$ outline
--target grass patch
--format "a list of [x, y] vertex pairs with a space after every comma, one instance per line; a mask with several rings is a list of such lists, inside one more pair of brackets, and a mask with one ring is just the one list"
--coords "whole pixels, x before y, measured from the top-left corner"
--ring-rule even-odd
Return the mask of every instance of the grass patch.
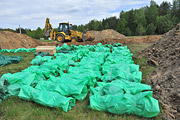
[[2, 55], [9, 56], [22, 56], [23, 60], [16, 64], [12, 64], [1, 67], [0, 68], [0, 78], [3, 74], [8, 73], [14, 73], [19, 72], [24, 69], [29, 67], [30, 66], [30, 62], [31, 62], [33, 58], [34, 60], [34, 53], [32, 52], [28, 53], [24, 52], [20, 53], [2, 53]]
[[140, 37], [144, 37], [142, 36], [126, 36], [126, 38], [133, 38]]
[[148, 65], [147, 62], [147, 58], [145, 58], [141, 56], [140, 57], [140, 52], [144, 49], [151, 45], [151, 43], [146, 43], [142, 44], [128, 44], [127, 46], [130, 50], [132, 54], [133, 52], [133, 62], [134, 60], [135, 64], [140, 65], [140, 71], [142, 71], [142, 83], [143, 83], [147, 84], [146, 80], [150, 77], [148, 76], [151, 75], [153, 71], [157, 68], [156, 66]]
[[[85, 100], [81, 101], [77, 101], [75, 106], [69, 111], [67, 113], [63, 111], [59, 108], [58, 109], [54, 108], [51, 108], [40, 105], [33, 102], [26, 101], [22, 100], [17, 97], [11, 97], [5, 100], [1, 103], [0, 104], [0, 120], [7, 120], [11, 119], [16, 120], [22, 120], [26, 119], [28, 120], [35, 119], [42, 120], [46, 119], [57, 120], [72, 120], [70, 119], [77, 120], [87, 120], [85, 119], [92, 120], [96, 119], [99, 120], [135, 120], [144, 119], [144, 118], [132, 115], [116, 115], [104, 112], [95, 111], [88, 108], [89, 102], [89, 96], [88, 95]], [[14, 73], [19, 72], [24, 69], [30, 66], [30, 62], [34, 57], [34, 53], [3, 53], [3, 55], [12, 56], [22, 56], [24, 60], [17, 64], [13, 64], [2, 67], [0, 67], [0, 78], [3, 74], [8, 73]], [[140, 70], [142, 71], [143, 75], [143, 82], [145, 78], [147, 80], [147, 76], [151, 74], [154, 69], [157, 69], [153, 66], [148, 66], [146, 63], [146, 58], [139, 57], [139, 55], [140, 51], [150, 45], [151, 44], [129, 44], [128, 47], [134, 55], [135, 59], [134, 57], [135, 64], [139, 64], [140, 66]], [[158, 116], [152, 119], [160, 120], [159, 116]]]
[[[54, 40], [40, 40], [41, 42], [54, 42]], [[38, 39], [39, 40], [39, 39]]]
[[140, 37], [151, 36], [155, 36], [153, 35], [144, 35], [140, 36], [126, 36], [126, 38], [133, 38]]
[[0, 119], [4, 119], [22, 120], [27, 119], [31, 120], [35, 119], [42, 120], [46, 119], [57, 120], [84, 120], [88, 119], [89, 120], [93, 119], [102, 120], [138, 120], [143, 118], [137, 116], [131, 115], [115, 115], [103, 112], [101, 112], [89, 109], [88, 107], [89, 103], [88, 96], [85, 100], [81, 101], [77, 101], [75, 107], [71, 108], [73, 109], [67, 112], [67, 113], [63, 111], [59, 108], [58, 109], [54, 108], [51, 108], [40, 105], [33, 102], [30, 102], [22, 100], [17, 97], [12, 97], [7, 99], [0, 104], [0, 112], [1, 114]]

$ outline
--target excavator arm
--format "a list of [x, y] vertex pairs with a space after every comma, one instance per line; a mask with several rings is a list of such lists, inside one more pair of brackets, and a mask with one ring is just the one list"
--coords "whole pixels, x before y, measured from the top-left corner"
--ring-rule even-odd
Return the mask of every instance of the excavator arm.
[[56, 39], [56, 32], [53, 30], [52, 26], [49, 21], [49, 18], [46, 18], [45, 28], [44, 32], [44, 36], [49, 37], [54, 40]]

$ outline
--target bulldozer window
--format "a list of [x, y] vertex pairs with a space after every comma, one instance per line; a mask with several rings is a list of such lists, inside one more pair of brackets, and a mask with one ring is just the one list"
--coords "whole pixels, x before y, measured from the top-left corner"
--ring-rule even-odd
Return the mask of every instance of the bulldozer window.
[[67, 34], [68, 34], [68, 25], [64, 24], [63, 31], [64, 32]]
[[69, 25], [69, 29], [72, 30], [72, 25]]
[[60, 24], [59, 29], [59, 31], [63, 31], [63, 26], [64, 25]]
[[59, 26], [58, 32], [59, 31], [60, 32], [64, 32], [66, 35], [70, 35], [69, 24], [60, 23]]

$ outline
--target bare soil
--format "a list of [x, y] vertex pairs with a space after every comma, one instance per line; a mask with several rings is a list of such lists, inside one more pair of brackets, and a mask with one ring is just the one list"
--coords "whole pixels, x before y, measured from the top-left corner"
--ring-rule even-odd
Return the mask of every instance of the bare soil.
[[163, 35], [161, 39], [157, 41], [143, 51], [142, 52], [143, 56], [148, 57], [150, 62], [152, 62], [158, 66], [158, 70], [154, 72], [151, 79], [149, 81], [151, 85], [152, 83], [152, 87], [154, 90], [154, 94], [157, 99], [159, 99], [162, 104], [166, 114], [161, 116], [164, 119], [180, 119], [180, 22], [176, 27], [167, 33]]
[[[88, 36], [89, 38], [93, 38], [93, 36], [95, 36], [95, 40], [91, 41], [81, 42], [65, 42], [69, 45], [73, 45], [71, 44], [78, 45], [85, 45], [89, 44], [90, 45], [94, 45], [98, 43], [106, 44], [121, 43], [123, 44], [128, 43], [151, 43], [156, 41], [162, 37], [159, 35], [151, 36], [135, 37], [131, 38], [127, 38], [123, 35], [119, 33], [114, 30], [110, 29], [106, 30], [100, 31], [88, 31]], [[55, 46], [60, 45], [60, 46], [64, 44], [56, 41], [52, 42], [42, 42], [38, 40], [32, 38], [26, 35], [7, 31], [0, 31], [0, 47], [3, 49], [8, 49], [25, 48], [33, 48], [39, 46], [46, 45]]]
[[4, 31], [0, 31], [0, 47], [3, 49], [10, 49], [21, 48], [25, 47], [23, 48], [32, 48], [42, 44], [41, 42], [30, 37], [26, 35], [22, 34], [14, 33], [15, 32]]
[[107, 30], [97, 31], [87, 31], [95, 37], [94, 41], [98, 41], [106, 39], [123, 39], [126, 37], [124, 35], [119, 33], [116, 31], [112, 29], [105, 29]]
[[[107, 44], [120, 43], [124, 44], [137, 43], [139, 44], [144, 43], [152, 43], [158, 40], [163, 36], [160, 35], [152, 35], [154, 36], [149, 36], [137, 37], [129, 38], [113, 39], [109, 39], [97, 40], [82, 42], [72, 42], [74, 43], [70, 42], [65, 42], [69, 45], [73, 45], [71, 44], [76, 45], [88, 45], [86, 44], [91, 45], [95, 45], [99, 43], [100, 43], [104, 44], [102, 45]], [[63, 44], [64, 43], [54, 42], [47, 42], [49, 43], [44, 43], [42, 44], [49, 45], [57, 45], [62, 46]]]

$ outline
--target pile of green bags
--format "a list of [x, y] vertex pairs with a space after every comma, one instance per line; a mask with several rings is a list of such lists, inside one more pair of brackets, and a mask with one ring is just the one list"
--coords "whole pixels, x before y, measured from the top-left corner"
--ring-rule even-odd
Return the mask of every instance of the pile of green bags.
[[91, 92], [89, 97], [90, 103], [89, 108], [100, 111], [106, 111], [115, 114], [133, 114], [145, 117], [152, 117], [156, 116], [160, 112], [159, 107], [158, 101], [152, 97], [152, 93], [150, 85], [141, 84], [142, 74], [139, 70], [139, 65], [135, 65], [132, 59], [132, 55], [125, 45], [123, 48], [120, 43], [111, 45], [103, 45], [100, 43], [96, 45], [77, 46], [73, 45], [69, 46], [65, 44], [61, 47], [56, 48], [59, 53], [57, 53], [53, 56], [38, 56], [31, 62], [32, 66], [18, 73], [11, 74], [9, 73], [3, 75], [0, 80], [0, 96], [1, 100], [2, 100], [10, 96], [14, 96], [15, 95], [22, 99], [35, 102], [45, 106], [53, 107], [58, 108], [62, 108], [66, 112], [71, 109], [75, 105], [76, 99], [81, 101], [86, 98], [89, 91]]
[[34, 53], [35, 56], [39, 56], [43, 57], [46, 56], [50, 56], [50, 54], [45, 52], [37, 52], [39, 53]]
[[139, 83], [126, 81], [127, 80], [116, 80], [109, 83], [101, 82], [97, 83], [97, 87], [95, 88], [91, 88], [90, 103], [90, 108], [100, 111], [107, 111], [114, 114], [132, 114], [141, 116], [146, 117], [152, 117], [157, 116], [160, 111], [159, 112], [159, 108], [158, 101], [152, 97], [152, 93], [151, 88], [150, 86]]
[[40, 57], [42, 56], [36, 56], [35, 59], [32, 60], [30, 64], [33, 65], [41, 65], [46, 62], [49, 62], [55, 58], [51, 56], [46, 56]]
[[36, 50], [36, 48], [28, 48], [30, 49], [23, 48], [19, 48], [17, 49], [4, 49], [0, 50], [0, 53], [13, 52], [13, 53], [22, 52], [35, 52]]
[[12, 56], [5, 56], [0, 54], [0, 67], [10, 64], [14, 63], [18, 63], [23, 60], [21, 56], [16, 57], [14, 56], [10, 57]]

